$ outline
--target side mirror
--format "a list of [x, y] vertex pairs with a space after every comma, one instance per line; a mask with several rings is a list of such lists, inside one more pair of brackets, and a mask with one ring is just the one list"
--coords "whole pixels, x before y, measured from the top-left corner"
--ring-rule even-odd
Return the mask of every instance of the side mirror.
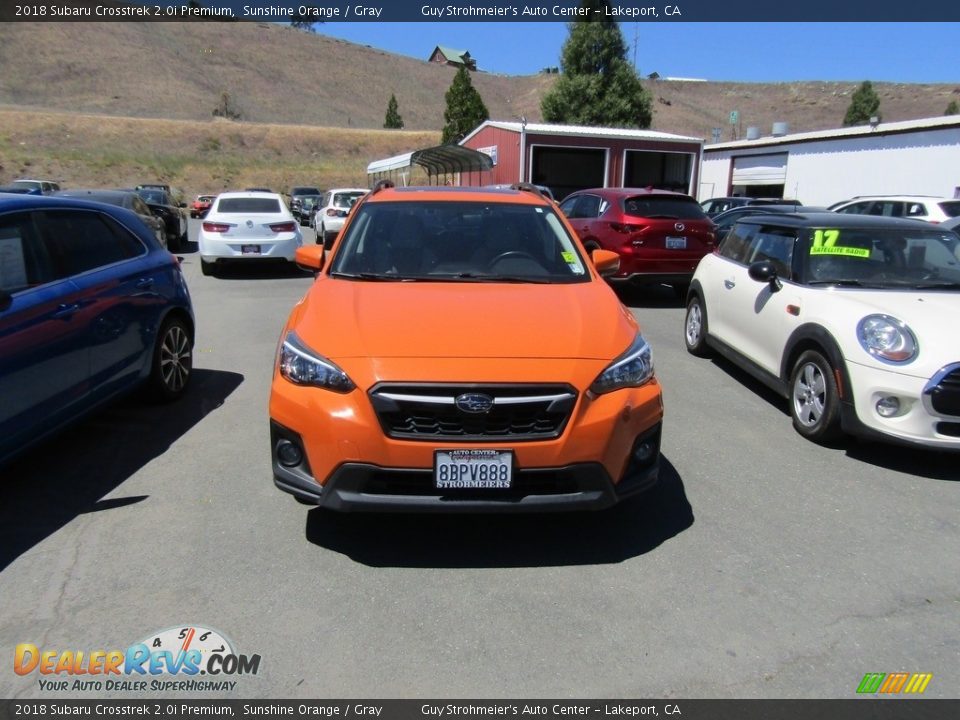
[[769, 284], [771, 292], [777, 292], [782, 289], [782, 285], [779, 280], [776, 268], [773, 262], [768, 260], [753, 262], [748, 269], [749, 277], [755, 281]]
[[316, 273], [321, 271], [324, 265], [324, 249], [323, 245], [306, 245], [297, 249], [295, 253], [295, 262], [303, 270]]
[[598, 273], [603, 277], [608, 277], [613, 275], [619, 270], [620, 262], [620, 257], [616, 252], [600, 249], [594, 249], [591, 254], [591, 259]]

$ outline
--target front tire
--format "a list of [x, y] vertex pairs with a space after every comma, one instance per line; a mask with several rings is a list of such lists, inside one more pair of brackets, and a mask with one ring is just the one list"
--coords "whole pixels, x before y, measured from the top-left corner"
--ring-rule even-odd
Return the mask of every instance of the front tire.
[[705, 306], [699, 295], [695, 295], [688, 301], [684, 327], [684, 339], [686, 348], [689, 353], [698, 357], [708, 357], [710, 352], [706, 342], [707, 328], [707, 315]]
[[840, 419], [840, 398], [833, 368], [828, 360], [818, 351], [809, 350], [802, 353], [794, 365], [790, 381], [790, 408], [793, 424], [798, 433], [812, 441], [820, 443], [836, 439], [841, 434]]
[[154, 349], [152, 370], [148, 382], [148, 392], [158, 401], [171, 402], [183, 395], [186, 390], [192, 375], [192, 344], [188, 327], [182, 319], [173, 317], [164, 322], [157, 336]]

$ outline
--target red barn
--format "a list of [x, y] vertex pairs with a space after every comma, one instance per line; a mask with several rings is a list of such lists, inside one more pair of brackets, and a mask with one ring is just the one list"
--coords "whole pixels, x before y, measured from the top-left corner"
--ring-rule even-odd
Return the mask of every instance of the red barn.
[[704, 140], [649, 130], [493, 121], [487, 120], [461, 141], [460, 145], [488, 154], [493, 161], [493, 169], [478, 173], [472, 173], [461, 178], [462, 185], [510, 184], [521, 181], [548, 186], [559, 200], [575, 190], [594, 187], [653, 187], [696, 195]]

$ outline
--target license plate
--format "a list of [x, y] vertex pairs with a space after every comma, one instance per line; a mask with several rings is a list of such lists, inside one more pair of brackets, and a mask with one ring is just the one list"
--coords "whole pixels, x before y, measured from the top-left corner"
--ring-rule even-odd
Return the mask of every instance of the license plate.
[[248, 244], [241, 246], [241, 253], [245, 255], [251, 254], [252, 255], [261, 255], [261, 246], [258, 244]]
[[686, 249], [687, 243], [686, 237], [666, 237], [666, 249]]
[[503, 489], [512, 487], [513, 455], [512, 451], [487, 450], [437, 450], [434, 456], [434, 481], [436, 489]]

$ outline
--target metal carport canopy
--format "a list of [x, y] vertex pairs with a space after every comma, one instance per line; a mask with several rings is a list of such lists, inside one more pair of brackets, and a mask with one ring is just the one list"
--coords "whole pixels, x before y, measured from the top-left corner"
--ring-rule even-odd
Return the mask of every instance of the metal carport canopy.
[[435, 147], [427, 148], [372, 162], [367, 166], [367, 173], [372, 174], [403, 169], [416, 164], [426, 169], [429, 175], [490, 170], [493, 166], [492, 159], [484, 153], [458, 145], [441, 145]]
[[425, 168], [430, 175], [489, 170], [493, 167], [492, 159], [487, 154], [459, 145], [442, 145], [414, 151], [411, 157], [411, 163], [417, 164]]

